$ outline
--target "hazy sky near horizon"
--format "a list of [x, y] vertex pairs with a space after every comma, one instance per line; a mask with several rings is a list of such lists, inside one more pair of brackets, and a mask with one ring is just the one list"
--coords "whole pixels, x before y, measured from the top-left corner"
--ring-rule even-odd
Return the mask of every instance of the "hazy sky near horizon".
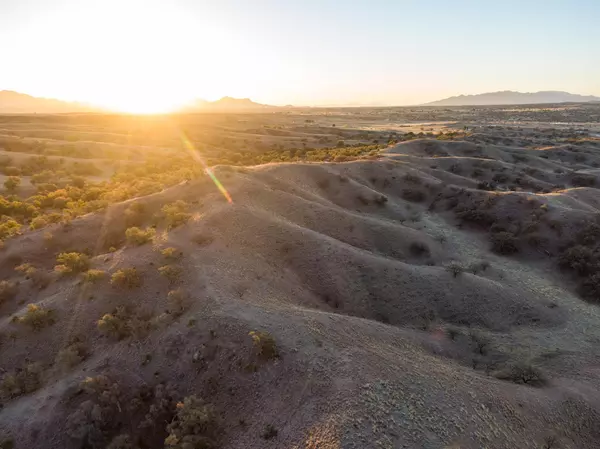
[[213, 100], [223, 96], [248, 97], [261, 103], [305, 105], [394, 105], [417, 104], [459, 94], [470, 94], [502, 90], [563, 90], [575, 93], [600, 95], [600, 0], [445, 1], [393, 0], [253, 0], [0, 0], [0, 89], [14, 90], [34, 95], [87, 102], [133, 112], [160, 111], [197, 97]]

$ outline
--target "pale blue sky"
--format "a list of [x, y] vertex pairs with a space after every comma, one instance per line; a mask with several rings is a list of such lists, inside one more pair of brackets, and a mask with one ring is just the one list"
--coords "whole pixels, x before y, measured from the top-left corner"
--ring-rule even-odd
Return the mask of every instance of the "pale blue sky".
[[37, 95], [92, 102], [125, 109], [161, 109], [194, 97], [213, 99], [226, 95], [251, 98], [263, 103], [308, 105], [343, 104], [416, 104], [452, 95], [502, 90], [563, 90], [575, 93], [600, 95], [600, 0], [443, 1], [375, 0], [334, 1], [330, 0], [217, 0], [0, 0], [0, 39], [3, 55], [0, 70], [0, 89], [10, 89]]

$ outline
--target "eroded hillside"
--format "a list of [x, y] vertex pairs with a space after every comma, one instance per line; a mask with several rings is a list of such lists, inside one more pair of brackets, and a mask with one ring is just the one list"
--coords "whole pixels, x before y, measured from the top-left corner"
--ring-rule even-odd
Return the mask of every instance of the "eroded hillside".
[[588, 135], [566, 143], [554, 134], [482, 127], [452, 140], [418, 139], [392, 145], [368, 160], [339, 163], [284, 163], [249, 167], [217, 166], [213, 172], [233, 201], [229, 203], [210, 178], [192, 169], [188, 180], [159, 191], [110, 201], [105, 208], [62, 222], [24, 231], [6, 240], [0, 258], [1, 289], [0, 428], [6, 440], [13, 439], [16, 448], [185, 448], [189, 447], [304, 448], [423, 447], [434, 448], [596, 448], [600, 419], [599, 371], [600, 301], [599, 140]]

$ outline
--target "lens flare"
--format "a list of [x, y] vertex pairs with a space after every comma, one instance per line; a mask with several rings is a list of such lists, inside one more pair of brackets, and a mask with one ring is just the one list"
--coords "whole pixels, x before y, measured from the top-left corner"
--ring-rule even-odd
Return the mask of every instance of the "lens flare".
[[180, 132], [180, 137], [182, 141], [185, 148], [189, 151], [193, 158], [197, 161], [204, 167], [205, 173], [209, 176], [216, 186], [226, 199], [229, 203], [233, 203], [231, 196], [216, 176], [213, 171], [206, 163], [200, 154], [195, 148], [193, 144], [187, 137], [183, 132]]

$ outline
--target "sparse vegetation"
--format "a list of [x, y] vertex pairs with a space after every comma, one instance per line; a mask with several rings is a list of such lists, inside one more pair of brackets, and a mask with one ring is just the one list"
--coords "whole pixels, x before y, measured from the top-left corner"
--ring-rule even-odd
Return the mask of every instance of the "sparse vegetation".
[[12, 299], [16, 296], [17, 292], [17, 286], [13, 282], [5, 280], [1, 280], [0, 283], [0, 304], [1, 304]]
[[19, 369], [14, 372], [4, 374], [0, 381], [0, 399], [3, 403], [20, 396], [28, 394], [35, 391], [42, 386], [42, 374], [45, 368], [39, 363], [27, 363]]
[[145, 231], [137, 227], [131, 227], [126, 230], [126, 239], [129, 244], [135, 246], [139, 246], [148, 243], [152, 241], [154, 237], [156, 232], [154, 228], [147, 228]]
[[519, 251], [518, 243], [518, 239], [513, 234], [509, 232], [504, 231], [491, 234], [490, 238], [492, 245], [492, 250], [497, 253], [507, 255], [513, 254]]
[[543, 386], [547, 381], [544, 375], [539, 368], [529, 362], [519, 361], [518, 362], [512, 363], [504, 369], [495, 374], [500, 379], [536, 387]]
[[114, 273], [111, 277], [111, 285], [118, 287], [131, 289], [140, 287], [142, 283], [142, 280], [136, 268], [127, 268], [121, 269]]
[[17, 322], [21, 324], [30, 327], [33, 331], [38, 331], [55, 323], [55, 319], [53, 310], [46, 309], [35, 304], [29, 304], [25, 313], [18, 318]]
[[83, 278], [85, 282], [90, 283], [96, 283], [100, 281], [106, 277], [106, 272], [102, 270], [92, 269], [91, 269], [83, 273]]
[[263, 359], [268, 360], [275, 359], [279, 357], [279, 353], [274, 339], [269, 332], [251, 331], [249, 335], [252, 337], [253, 343], [258, 355]]
[[171, 285], [178, 281], [181, 276], [182, 272], [181, 267], [174, 265], [166, 265], [158, 268], [158, 271], [160, 275], [168, 280]]
[[461, 264], [457, 262], [452, 262], [445, 266], [447, 271], [451, 273], [455, 279], [457, 277], [465, 271], [465, 269], [462, 264]]
[[181, 402], [177, 404], [177, 411], [175, 419], [166, 427], [169, 434], [165, 440], [165, 448], [174, 449], [186, 449], [190, 448], [205, 449], [209, 449], [216, 448], [219, 429], [213, 407], [195, 396], [188, 396]]
[[182, 257], [183, 253], [175, 248], [173, 247], [167, 247], [162, 250], [161, 253], [167, 260], [172, 260], [170, 261], [176, 260]]
[[69, 253], [62, 253], [58, 255], [57, 259], [58, 265], [55, 266], [55, 270], [60, 273], [66, 275], [74, 274], [86, 271], [88, 270], [90, 265], [90, 261], [88, 256], [84, 254], [75, 252], [71, 252]]
[[188, 204], [181, 200], [179, 200], [172, 203], [164, 206], [161, 211], [168, 229], [172, 229], [184, 224], [191, 218], [191, 214], [187, 212], [188, 208]]

